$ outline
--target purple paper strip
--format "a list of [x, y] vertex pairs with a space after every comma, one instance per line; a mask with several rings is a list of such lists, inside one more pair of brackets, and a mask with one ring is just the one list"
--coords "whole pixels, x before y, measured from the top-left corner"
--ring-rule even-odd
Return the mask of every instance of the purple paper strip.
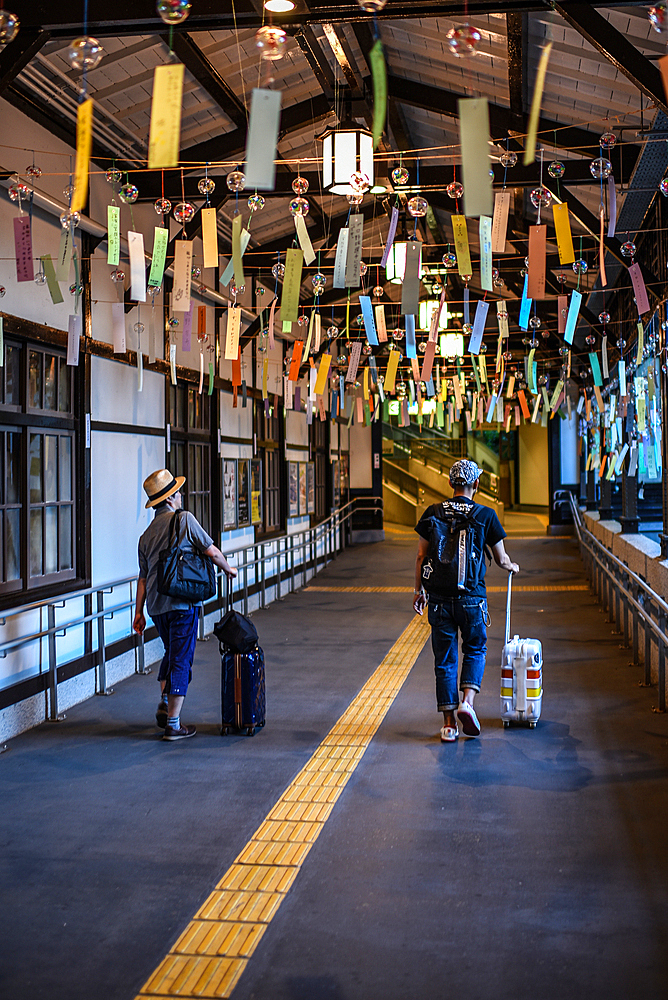
[[190, 352], [191, 348], [191, 342], [194, 304], [191, 302], [190, 311], [183, 313], [182, 345], [182, 351], [186, 352]]
[[463, 291], [464, 319], [464, 324], [470, 324], [470, 290], [466, 284]]
[[477, 355], [479, 354], [483, 336], [484, 328], [490, 304], [483, 300], [479, 300], [476, 306], [476, 310], [473, 328], [468, 347], [468, 353]]
[[17, 282], [34, 281], [34, 275], [30, 221], [29, 216], [14, 217], [14, 233]]
[[627, 269], [631, 278], [638, 314], [640, 316], [649, 311], [649, 303], [646, 289], [639, 264], [636, 262]]
[[610, 174], [608, 178], [608, 205], [609, 217], [607, 234], [609, 238], [615, 235], [616, 223], [616, 217], [617, 213], [616, 208], [616, 188], [613, 174]]
[[379, 266], [385, 267], [386, 266], [390, 251], [394, 241], [399, 217], [399, 210], [395, 206], [392, 210], [389, 228], [388, 235], [383, 255]]

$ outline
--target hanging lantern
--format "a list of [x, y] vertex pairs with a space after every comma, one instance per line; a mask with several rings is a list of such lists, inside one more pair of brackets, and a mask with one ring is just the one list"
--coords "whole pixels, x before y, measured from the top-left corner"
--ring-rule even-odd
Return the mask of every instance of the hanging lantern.
[[[434, 313], [439, 308], [439, 299], [436, 298], [419, 301], [419, 329], [428, 331], [431, 327], [432, 318]], [[444, 302], [439, 318], [438, 330], [446, 330], [448, 326], [448, 320], [449, 316], [446, 302]]]
[[[393, 283], [401, 283], [404, 279], [406, 264], [406, 242], [399, 241], [393, 243], [388, 256], [386, 267], [386, 279]], [[420, 248], [419, 273], [421, 279], [426, 272], [422, 262], [422, 248]]]
[[326, 130], [319, 138], [323, 143], [323, 187], [330, 193], [344, 196], [358, 193], [351, 183], [351, 177], [361, 175], [368, 179], [369, 187], [374, 185], [373, 135], [370, 131], [352, 121], [341, 122], [336, 128]]

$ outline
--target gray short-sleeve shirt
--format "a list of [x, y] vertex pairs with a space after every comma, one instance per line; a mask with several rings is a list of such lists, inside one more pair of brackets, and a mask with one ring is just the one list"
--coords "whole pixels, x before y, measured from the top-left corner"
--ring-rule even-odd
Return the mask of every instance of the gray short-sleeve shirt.
[[[157, 590], [157, 570], [160, 551], [168, 547], [171, 523], [174, 512], [169, 509], [156, 514], [152, 522], [140, 538], [138, 543], [139, 577], [146, 580], [146, 604], [149, 615], [153, 618], [157, 615], [176, 610], [189, 610], [194, 604], [159, 594]], [[213, 544], [213, 540], [190, 512], [185, 511], [180, 514], [182, 542], [184, 548], [197, 549], [203, 552]]]

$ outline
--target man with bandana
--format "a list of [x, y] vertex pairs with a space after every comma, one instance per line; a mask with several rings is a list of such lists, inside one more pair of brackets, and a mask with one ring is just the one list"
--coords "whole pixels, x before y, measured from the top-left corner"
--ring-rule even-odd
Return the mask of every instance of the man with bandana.
[[[474, 502], [473, 497], [478, 488], [481, 471], [475, 462], [465, 459], [453, 463], [450, 472], [450, 483], [453, 489], [453, 499], [427, 508], [415, 528], [420, 537], [415, 570], [414, 610], [421, 615], [428, 606], [428, 619], [432, 629], [432, 646], [435, 659], [437, 709], [443, 713], [442, 742], [454, 742], [458, 737], [458, 720], [465, 736], [477, 737], [482, 729], [473, 706], [476, 693], [480, 690], [486, 660], [488, 615], [484, 575], [486, 566], [483, 554], [478, 581], [470, 590], [458, 590], [456, 595], [438, 592], [430, 581], [435, 576], [429, 553], [434, 518], [445, 520], [449, 509], [473, 518], [482, 525], [485, 548], [489, 547], [497, 565], [511, 573], [517, 573], [520, 567], [511, 560], [505, 551], [503, 540], [506, 534], [494, 510]], [[459, 686], [464, 698], [460, 705], [457, 685], [458, 665], [458, 633], [462, 636], [462, 668]]]

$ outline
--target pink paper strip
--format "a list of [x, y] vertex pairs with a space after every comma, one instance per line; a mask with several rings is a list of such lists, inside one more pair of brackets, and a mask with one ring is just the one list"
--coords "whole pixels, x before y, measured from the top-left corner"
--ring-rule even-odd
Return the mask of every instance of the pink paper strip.
[[604, 206], [600, 205], [599, 213], [600, 217], [599, 257], [599, 274], [602, 287], [606, 287], [607, 283], [607, 278], [605, 268], [605, 263], [604, 259], [605, 255], [604, 238]]
[[414, 379], [417, 383], [420, 379], [420, 373], [419, 364], [416, 358], [412, 358], [411, 363], [412, 371]]
[[631, 278], [638, 314], [640, 316], [649, 311], [649, 303], [646, 289], [639, 264], [636, 262], [627, 269]]
[[426, 346], [421, 375], [421, 380], [427, 382], [431, 379], [432, 369], [436, 347], [436, 343], [432, 341], [429, 341]]
[[568, 307], [568, 298], [565, 294], [558, 296], [558, 331], [559, 335], [563, 335], [565, 333]]
[[34, 281], [34, 275], [30, 221], [29, 216], [14, 217], [14, 235], [17, 278], [17, 282]]
[[608, 178], [608, 211], [609, 215], [607, 236], [611, 237], [615, 235], [617, 210], [616, 207], [616, 188], [613, 174], [610, 174]]
[[276, 296], [271, 304], [270, 310], [268, 330], [268, 342], [270, 350], [274, 348], [274, 321], [276, 305], [278, 300]]
[[191, 341], [193, 317], [193, 304], [191, 303], [190, 309], [183, 314], [182, 345], [182, 351], [186, 352], [190, 352], [191, 348]]
[[394, 241], [399, 217], [399, 210], [395, 206], [392, 210], [389, 228], [388, 235], [383, 255], [379, 266], [385, 267], [386, 266], [390, 251]]
[[429, 342], [437, 343], [437, 341], [440, 316], [446, 299], [446, 291], [444, 286], [441, 292], [438, 308], [434, 312], [432, 316], [429, 334]]

